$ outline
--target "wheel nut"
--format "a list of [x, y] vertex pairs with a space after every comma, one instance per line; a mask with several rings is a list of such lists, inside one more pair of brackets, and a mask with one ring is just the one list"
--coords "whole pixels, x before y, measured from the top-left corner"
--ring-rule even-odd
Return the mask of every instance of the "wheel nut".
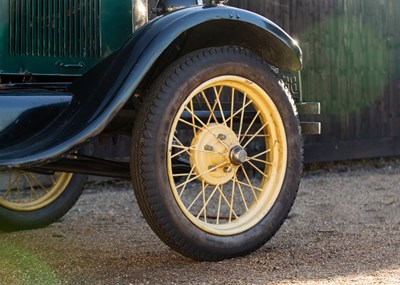
[[236, 165], [240, 165], [246, 162], [247, 158], [247, 152], [240, 146], [235, 146], [231, 151], [230, 155], [230, 159], [232, 163]]
[[204, 149], [208, 151], [212, 151], [215, 149], [213, 147], [209, 145], [205, 145], [204, 148]]
[[218, 137], [218, 139], [222, 140], [226, 140], [226, 135], [222, 134], [219, 134]]

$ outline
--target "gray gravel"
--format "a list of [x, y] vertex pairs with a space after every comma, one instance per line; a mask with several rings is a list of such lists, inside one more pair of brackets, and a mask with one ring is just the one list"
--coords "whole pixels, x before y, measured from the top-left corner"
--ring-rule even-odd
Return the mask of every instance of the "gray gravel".
[[119, 181], [92, 181], [77, 204], [61, 221], [43, 229], [12, 233], [0, 233], [0, 284], [400, 284], [400, 160], [392, 159], [391, 161], [335, 165], [305, 172], [297, 199], [289, 218], [274, 238], [261, 249], [249, 256], [215, 263], [195, 262], [177, 254], [162, 243], [150, 230], [139, 211], [128, 183]]

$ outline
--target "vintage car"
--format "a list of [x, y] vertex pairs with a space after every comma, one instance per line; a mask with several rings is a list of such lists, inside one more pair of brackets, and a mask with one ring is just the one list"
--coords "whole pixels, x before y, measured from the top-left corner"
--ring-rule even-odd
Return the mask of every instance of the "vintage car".
[[[225, 1], [209, 0], [160, 0], [152, 10], [153, 18], [148, 22], [148, 0], [0, 0], [0, 229], [17, 230], [41, 227], [57, 220], [69, 210], [81, 194], [87, 174], [130, 179], [140, 208], [148, 223], [161, 240], [179, 253], [197, 260], [218, 260], [248, 254], [266, 243], [281, 226], [294, 203], [302, 171], [302, 134], [320, 133], [320, 122], [302, 122], [304, 114], [319, 114], [319, 104], [302, 102], [299, 71], [302, 67], [302, 54], [297, 42], [270, 20], [248, 11], [226, 6]], [[122, 137], [129, 137], [128, 160], [106, 158], [94, 150], [102, 139]]]

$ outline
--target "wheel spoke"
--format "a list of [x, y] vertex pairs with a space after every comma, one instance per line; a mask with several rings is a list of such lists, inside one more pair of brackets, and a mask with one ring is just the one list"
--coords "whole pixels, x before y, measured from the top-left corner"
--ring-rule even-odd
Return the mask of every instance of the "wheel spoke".
[[219, 185], [220, 185], [222, 180], [226, 177], [227, 174], [224, 175], [224, 176], [220, 178], [219, 182], [217, 184], [214, 188], [212, 192], [205, 203], [204, 204], [200, 211], [199, 212], [197, 216], [198, 219], [200, 216], [205, 210], [208, 204], [214, 195], [217, 190], [219, 189]]
[[243, 149], [244, 148], [255, 138], [256, 138], [256, 136], [269, 124], [268, 122], [264, 124], [255, 134], [251, 136], [247, 142], [243, 145]]
[[232, 122], [232, 121], [236, 115], [237, 116], [240, 112], [241, 113], [243, 109], [247, 108], [249, 105], [253, 103], [253, 101], [252, 100], [248, 100], [250, 101], [246, 101], [248, 102], [238, 110], [227, 119], [226, 122]]
[[24, 173], [23, 176], [28, 185], [30, 189], [30, 201], [33, 201], [33, 196], [34, 194], [37, 199], [39, 197], [32, 184], [28, 176]]
[[[234, 109], [235, 93], [235, 88], [232, 88], [231, 93], [231, 113], [230, 113], [231, 115], [234, 114]], [[233, 120], [230, 121], [230, 127], [232, 131], [234, 126], [233, 124]]]
[[246, 136], [247, 138], [248, 133], [252, 127], [255, 121], [258, 117], [260, 113], [260, 111], [257, 111], [257, 112], [253, 119], [247, 128], [243, 136], [242, 137], [241, 141], [240, 139], [240, 144], [242, 144], [242, 143], [245, 138]]
[[235, 188], [236, 182], [235, 184], [233, 180], [232, 185], [231, 197], [231, 201], [230, 206], [231, 204], [229, 215], [229, 224], [232, 220], [233, 208], [234, 202]]
[[[206, 189], [208, 186], [203, 180], [202, 182], [202, 191], [203, 205], [205, 205], [206, 201]], [[204, 212], [204, 222], [208, 223], [207, 222], [207, 212], [205, 207]]]
[[[180, 151], [179, 154], [180, 154], [186, 151], [190, 155], [189, 151], [192, 150], [200, 152], [209, 153], [225, 156], [226, 154], [227, 153], [223, 153], [215, 151], [208, 150], [195, 148], [196, 147], [189, 147], [177, 145], [172, 145], [172, 147], [184, 150], [185, 151]], [[172, 158], [176, 157], [178, 153], [177, 153], [170, 157]]]
[[[198, 220], [199, 218], [202, 214], [203, 212], [204, 214], [202, 215], [207, 216], [205, 215], [207, 206], [212, 197], [215, 193], [217, 191], [217, 187], [214, 187], [213, 191], [212, 192], [208, 198], [207, 199], [205, 203], [203, 201], [203, 206], [200, 210], [196, 217]], [[201, 193], [200, 191], [199, 195], [200, 197]], [[190, 208], [187, 209], [190, 210]], [[193, 202], [192, 204], [194, 204]]]
[[234, 177], [234, 182], [236, 182], [238, 186], [240, 194], [241, 197], [245, 207], [246, 211], [250, 210], [249, 209], [245, 198], [242, 190], [241, 185], [242, 184], [238, 183], [239, 179], [238, 181], [236, 174]]
[[200, 191], [193, 201], [192, 202], [187, 208], [187, 209], [189, 212], [192, 207], [200, 197], [201, 195], [202, 197], [202, 192], [204, 191]]
[[248, 158], [248, 160], [250, 160], [258, 157], [271, 152], [271, 149], [268, 149], [258, 154]]
[[20, 188], [19, 183], [20, 176], [18, 175], [16, 179], [16, 187], [17, 191], [18, 203], [21, 203], [21, 192]]
[[[199, 130], [202, 128], [198, 126], [194, 123], [189, 122], [181, 118], [179, 118], [178, 121], [187, 125], [191, 127], [193, 127], [193, 129], [197, 129]], [[197, 133], [196, 131], [195, 133]]]
[[[197, 128], [199, 127], [195, 124], [195, 120], [193, 116], [193, 115], [192, 115], [192, 124], [194, 137], [198, 136], [197, 135], [196, 128]], [[191, 113], [194, 114], [193, 100], [194, 99], [190, 100], [190, 108], [192, 111], [193, 112]]]
[[250, 164], [255, 170], [261, 174], [266, 178], [268, 179], [270, 177], [262, 171], [255, 165], [250, 161], [248, 159], [246, 162]]
[[222, 118], [222, 122], [225, 127], [227, 133], [231, 144], [233, 143], [232, 136], [231, 138], [231, 133], [227, 124], [223, 109], [220, 101], [220, 97], [223, 87], [222, 85], [218, 93], [217, 92], [216, 87], [214, 87], [214, 91], [216, 96], [216, 101], [219, 107], [221, 114]]
[[248, 158], [248, 160], [251, 160], [266, 164], [267, 165], [273, 165], [273, 163], [269, 162], [268, 161], [256, 158]]
[[193, 150], [199, 152], [210, 153], [219, 155], [224, 156], [226, 156], [227, 152], [223, 153], [215, 151], [211, 151], [202, 149], [194, 148], [190, 148], [190, 150]]
[[46, 193], [48, 193], [49, 189], [48, 191], [47, 187], [43, 186], [43, 185], [36, 177], [36, 176], [29, 172], [29, 174], [35, 181], [45, 192]]
[[243, 137], [252, 137], [254, 136], [256, 138], [266, 138], [270, 136], [267, 134], [260, 134], [262, 135], [258, 134], [259, 135], [251, 134], [247, 134], [246, 136], [242, 136], [242, 141], [243, 139]]
[[[250, 187], [250, 186], [249, 184], [239, 180], [237, 180], [237, 184], [238, 183], [244, 186]], [[260, 192], [264, 191], [263, 190], [263, 189], [260, 188], [253, 185], [252, 185], [254, 189]]]
[[191, 176], [196, 166], [194, 165], [193, 165], [190, 172], [189, 173], [187, 177], [184, 185], [179, 195], [179, 197], [181, 197], [183, 193], [184, 192], [189, 179], [190, 179]]
[[[190, 172], [186, 172], [188, 173], [182, 173], [174, 174], [171, 176], [176, 177], [187, 177], [188, 176]], [[191, 175], [195, 175], [193, 172]]]
[[2, 198], [2, 199], [6, 200], [7, 196], [9, 196], [11, 192], [13, 183], [14, 183], [15, 183], [15, 179], [14, 182], [12, 182], [12, 175], [11, 172], [8, 178], [8, 185], [7, 189], [5, 193], [3, 193]]
[[[216, 222], [217, 226], [219, 224], [220, 212], [221, 208], [222, 196], [222, 191], [219, 186], [218, 189], [220, 193], [218, 201], [217, 214]], [[221, 187], [223, 186], [222, 184]]]
[[241, 166], [242, 172], [243, 172], [246, 179], [248, 183], [248, 188], [249, 186], [252, 192], [256, 202], [258, 202], [258, 198], [254, 190], [255, 190], [255, 189], [249, 178], [247, 173], [244, 167], [243, 166], [242, 164]]
[[185, 182], [180, 184], [177, 186], [175, 186], [176, 188], [177, 189], [182, 187], [188, 183], [206, 174], [216, 170], [218, 168], [223, 166], [227, 164], [227, 162], [223, 162], [221, 163], [216, 166], [215, 166], [200, 174], [199, 174]]
[[215, 109], [217, 105], [215, 101], [213, 107], [211, 107], [211, 106], [208, 99], [205, 94], [204, 91], [201, 91], [201, 94], [210, 112], [210, 115], [207, 121], [207, 125], [210, 124], [212, 117], [218, 125], [218, 122], [219, 124], [217, 117], [215, 115]]
[[[14, 184], [14, 186], [17, 182], [17, 179], [20, 174], [19, 172], [15, 172], [14, 175], [15, 176], [12, 183], [10, 185]], [[10, 178], [11, 180], [11, 176], [12, 176], [10, 173]]]
[[245, 109], [245, 105], [247, 97], [247, 95], [245, 92], [244, 96], [241, 111], [240, 122], [238, 134], [238, 140], [241, 141], [241, 133], [243, 125], [244, 113]]
[[[203, 123], [193, 112], [192, 114], [200, 124], [203, 124], [201, 125], [219, 141], [222, 145], [228, 149], [228, 146], [216, 135], [210, 130], [208, 126]], [[186, 108], [188, 107], [186, 105], [185, 108], [188, 112], [191, 112], [190, 109]]]
[[223, 192], [222, 187], [224, 185], [221, 185], [221, 189], [219, 186], [218, 189], [220, 193], [220, 197], [222, 197], [223, 198], [225, 202], [228, 206], [232, 212], [235, 216], [237, 219], [238, 217], [233, 208], [233, 204], [230, 204], [228, 200]]
[[[174, 135], [173, 140], [176, 141], [179, 145], [179, 146], [183, 148], [184, 149], [188, 148], [186, 151], [189, 156], [191, 156], [191, 153], [187, 150], [189, 150], [189, 147], [187, 147], [175, 136]], [[172, 145], [172, 147], [179, 147], [176, 145]]]
[[183, 148], [181, 151], [180, 151], [172, 155], [171, 158], [172, 159], [182, 154], [182, 153], [189, 152], [187, 151], [191, 148], [188, 147]]

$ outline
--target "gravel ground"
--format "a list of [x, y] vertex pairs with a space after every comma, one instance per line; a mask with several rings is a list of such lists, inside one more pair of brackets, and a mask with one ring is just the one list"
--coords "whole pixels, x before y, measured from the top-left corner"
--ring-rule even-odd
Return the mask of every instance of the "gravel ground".
[[162, 243], [150, 230], [139, 211], [128, 183], [119, 181], [94, 181], [87, 184], [87, 188], [75, 207], [60, 221], [44, 229], [11, 233], [0, 233], [0, 284], [400, 284], [400, 160], [393, 159], [388, 161], [379, 160], [355, 163], [343, 163], [339, 165], [308, 166], [301, 183], [299, 194], [289, 218], [273, 239], [262, 248], [249, 256], [214, 263], [193, 261], [177, 254]]

